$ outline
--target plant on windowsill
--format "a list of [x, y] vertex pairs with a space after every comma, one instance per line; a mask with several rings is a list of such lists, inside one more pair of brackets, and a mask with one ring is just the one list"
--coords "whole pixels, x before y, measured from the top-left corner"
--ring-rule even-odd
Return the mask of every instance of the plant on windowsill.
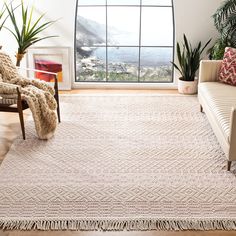
[[177, 43], [177, 56], [179, 65], [173, 62], [171, 62], [176, 69], [180, 72], [181, 76], [179, 79], [178, 84], [178, 89], [179, 93], [186, 94], [195, 94], [197, 93], [197, 89], [198, 81], [196, 77], [196, 72], [198, 71], [200, 63], [201, 57], [201, 55], [206, 47], [210, 43], [211, 39], [202, 47], [202, 43], [200, 41], [194, 49], [191, 44], [187, 39], [186, 35], [185, 34], [183, 35], [184, 41], [182, 45], [182, 50], [179, 43]]
[[9, 6], [5, 4], [6, 9], [11, 21], [12, 25], [13, 25], [13, 29], [6, 28], [9, 30], [16, 40], [18, 45], [18, 49], [16, 55], [16, 65], [19, 66], [22, 59], [28, 48], [29, 47], [34, 44], [42, 40], [54, 37], [58, 37], [56, 36], [52, 36], [40, 37], [39, 34], [53, 24], [56, 21], [48, 21], [44, 23], [41, 24], [41, 21], [45, 14], [40, 15], [34, 22], [33, 20], [34, 8], [28, 9], [30, 8], [24, 6], [24, 4], [23, 0], [21, 0], [20, 8], [21, 10], [21, 22], [18, 20], [15, 14], [15, 9], [12, 4], [11, 2]]
[[216, 28], [220, 34], [220, 38], [216, 40], [216, 41], [212, 48], [210, 48], [208, 52], [210, 53], [210, 58], [216, 60], [221, 60], [223, 57], [225, 49], [225, 47], [232, 47], [236, 48], [236, 1], [234, 0], [227, 0], [218, 8], [216, 12], [213, 16], [214, 22], [214, 24]]

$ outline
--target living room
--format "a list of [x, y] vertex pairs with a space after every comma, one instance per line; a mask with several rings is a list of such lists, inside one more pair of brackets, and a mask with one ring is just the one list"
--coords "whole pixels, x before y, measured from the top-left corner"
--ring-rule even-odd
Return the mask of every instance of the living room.
[[236, 86], [236, 45], [235, 22], [236, 0], [129, 0], [82, 0], [54, 1], [13, 0], [0, 4], [0, 46], [0, 142], [0, 236], [53, 235], [148, 235], [235, 235], [236, 225], [235, 210], [236, 196], [235, 183], [236, 165]]

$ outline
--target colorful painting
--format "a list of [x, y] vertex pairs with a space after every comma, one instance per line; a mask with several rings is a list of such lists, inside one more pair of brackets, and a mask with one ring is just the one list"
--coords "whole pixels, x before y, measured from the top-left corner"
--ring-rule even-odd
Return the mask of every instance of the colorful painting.
[[[35, 69], [50, 72], [57, 73], [58, 75], [58, 82], [62, 82], [63, 80], [63, 73], [62, 62], [58, 62], [60, 61], [60, 57], [58, 60], [48, 59], [44, 57], [43, 56], [42, 60], [40, 56], [36, 56], [35, 55], [34, 60]], [[54, 82], [54, 75], [49, 74], [41, 72], [35, 72], [35, 77], [39, 79], [43, 80], [47, 82]]]
[[29, 76], [33, 76], [38, 79], [43, 80], [50, 83], [54, 82], [54, 75], [51, 75], [43, 72], [43, 71], [57, 73], [58, 82], [60, 90], [64, 90], [71, 89], [70, 71], [69, 58], [69, 49], [67, 48], [59, 48], [49, 47], [47, 48], [43, 47], [39, 47], [35, 48], [30, 48], [28, 51], [28, 67], [32, 68], [40, 71], [35, 71], [34, 73], [29, 75]]

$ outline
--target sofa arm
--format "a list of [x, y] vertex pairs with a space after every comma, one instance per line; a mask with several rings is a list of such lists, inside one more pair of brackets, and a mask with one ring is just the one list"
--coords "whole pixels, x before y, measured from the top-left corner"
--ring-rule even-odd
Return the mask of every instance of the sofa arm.
[[199, 79], [199, 83], [206, 82], [213, 82], [218, 80], [220, 67], [222, 61], [220, 60], [202, 60], [200, 63]]
[[236, 159], [236, 108], [232, 108], [231, 114], [230, 127], [230, 137], [229, 144], [230, 142], [229, 155], [229, 160], [231, 161], [235, 161]]

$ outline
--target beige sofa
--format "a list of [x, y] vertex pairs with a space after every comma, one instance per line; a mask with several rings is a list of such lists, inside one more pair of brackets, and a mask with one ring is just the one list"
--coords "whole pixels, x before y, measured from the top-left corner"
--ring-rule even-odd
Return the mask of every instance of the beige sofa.
[[236, 161], [236, 86], [232, 86], [218, 82], [219, 73], [220, 65], [221, 61], [217, 61], [203, 60], [200, 65], [198, 93], [199, 102], [200, 102], [201, 111], [204, 111], [220, 144], [228, 159], [227, 169], [230, 171], [232, 161]]

